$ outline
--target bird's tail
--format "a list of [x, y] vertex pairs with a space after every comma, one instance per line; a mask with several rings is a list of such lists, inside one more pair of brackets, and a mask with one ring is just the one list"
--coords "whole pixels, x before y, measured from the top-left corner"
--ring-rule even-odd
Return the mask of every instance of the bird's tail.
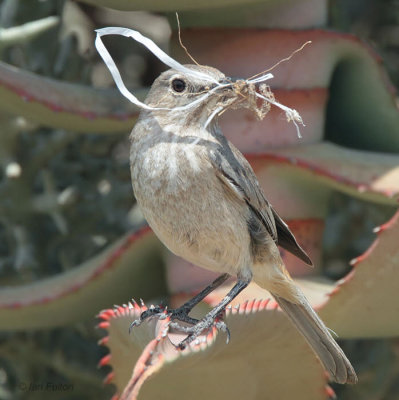
[[[357, 376], [350, 362], [347, 358], [342, 350], [333, 338], [325, 325], [312, 308], [303, 294], [299, 293], [301, 299], [300, 303], [293, 303], [272, 293], [277, 302], [283, 311], [287, 314], [289, 318], [295, 325], [311, 346], [321, 361], [325, 368], [329, 373], [332, 380], [342, 384], [347, 383], [357, 383]], [[295, 289], [299, 292], [299, 288]]]

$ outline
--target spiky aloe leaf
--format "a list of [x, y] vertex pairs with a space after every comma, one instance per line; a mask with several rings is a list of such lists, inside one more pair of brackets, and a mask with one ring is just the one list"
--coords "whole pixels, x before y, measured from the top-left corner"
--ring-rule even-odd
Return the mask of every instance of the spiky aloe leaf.
[[190, 26], [202, 25], [209, 26], [229, 26], [233, 25], [244, 26], [260, 26], [270, 25], [290, 28], [311, 25], [320, 25], [326, 21], [327, 13], [327, 2], [323, 0], [310, 0], [302, 1], [299, 7], [296, 0], [289, 0], [282, 3], [278, 0], [269, 0], [261, 2], [257, 0], [220, 0], [216, 1], [206, 0], [201, 2], [178, 0], [167, 2], [160, 0], [141, 1], [123, 0], [79, 0], [82, 2], [115, 9], [128, 11], [145, 10], [174, 12], [179, 11], [182, 15], [182, 21]]
[[140, 399], [173, 399], [182, 396], [192, 399], [215, 398], [221, 399], [238, 398], [258, 399], [266, 398], [326, 399], [333, 393], [326, 383], [326, 376], [320, 364], [309, 347], [291, 325], [272, 299], [255, 300], [231, 307], [227, 310], [225, 319], [233, 334], [230, 344], [226, 345], [224, 335], [213, 330], [201, 337], [182, 352], [173, 345], [183, 338], [173, 333], [168, 327], [169, 319], [160, 320], [155, 319], [134, 330], [129, 337], [128, 332], [129, 325], [147, 307], [140, 307], [135, 303], [102, 312], [100, 326], [107, 329], [109, 335], [102, 341], [112, 352], [101, 361], [99, 365], [110, 365], [113, 370], [105, 381], [114, 383], [118, 389], [115, 398], [126, 400], [136, 399], [140, 391]]
[[378, 203], [394, 205], [398, 203], [399, 187], [399, 156], [380, 153], [348, 149], [328, 142], [314, 143], [300, 146], [278, 149], [260, 154], [247, 155], [258, 175], [263, 177], [265, 186], [270, 175], [279, 175], [283, 181], [285, 176], [291, 181], [301, 182], [301, 178], [311, 180], [316, 190], [321, 190], [326, 187], [343, 192], [363, 200], [373, 201]]
[[[154, 318], [128, 334], [129, 325], [147, 308], [136, 303], [101, 312], [99, 326], [108, 330], [108, 336], [101, 342], [109, 347], [111, 353], [99, 363], [112, 365], [113, 370], [106, 380], [115, 384], [117, 388], [116, 398], [127, 400], [136, 399], [140, 390], [140, 397], [148, 399], [164, 398], [171, 399], [183, 393], [190, 393], [190, 398], [216, 397], [222, 399], [237, 395], [255, 399], [267, 394], [271, 398], [285, 398], [324, 399], [334, 394], [326, 384], [326, 379], [316, 358], [298, 333], [278, 309], [268, 293], [254, 284], [235, 299], [233, 305], [226, 313], [226, 321], [232, 333], [231, 343], [226, 346], [220, 333], [213, 331], [193, 343], [189, 349], [181, 352], [173, 346], [183, 337], [168, 329], [169, 319]], [[353, 262], [354, 268], [338, 285], [325, 281], [300, 280], [299, 284], [327, 324], [337, 332], [340, 338], [395, 336], [399, 335], [399, 323], [396, 317], [399, 252], [397, 241], [399, 230], [399, 211], [390, 221], [377, 229], [378, 237], [368, 251]], [[207, 304], [216, 305], [228, 288], [220, 288], [207, 298]]]
[[36, 282], [16, 287], [4, 287], [0, 289], [0, 330], [11, 330], [41, 328], [59, 326], [89, 318], [97, 313], [99, 308], [108, 306], [110, 301], [123, 301], [133, 292], [145, 298], [157, 295], [165, 291], [163, 279], [152, 279], [163, 275], [162, 266], [159, 256], [159, 242], [148, 229], [144, 228], [135, 233], [125, 236], [95, 257], [69, 271], [50, 278], [40, 280]]
[[399, 320], [397, 316], [399, 305], [398, 289], [399, 285], [399, 248], [398, 244], [399, 232], [399, 211], [391, 218], [391, 220], [376, 229], [377, 237], [374, 242], [366, 252], [350, 262], [353, 268], [350, 274], [341, 280], [335, 289], [330, 295], [330, 299], [320, 308], [321, 315], [331, 328], [339, 332], [340, 336], [348, 338], [359, 337], [365, 338], [382, 337], [391, 337], [399, 335]]
[[[129, 132], [134, 124], [139, 111], [122, 98], [116, 90], [104, 89], [98, 89], [83, 85], [68, 83], [45, 77], [14, 67], [0, 61], [0, 109], [10, 113], [23, 116], [46, 126], [61, 128], [78, 132], [94, 132], [98, 133]], [[143, 99], [147, 91], [143, 89], [137, 91], [138, 98]]]

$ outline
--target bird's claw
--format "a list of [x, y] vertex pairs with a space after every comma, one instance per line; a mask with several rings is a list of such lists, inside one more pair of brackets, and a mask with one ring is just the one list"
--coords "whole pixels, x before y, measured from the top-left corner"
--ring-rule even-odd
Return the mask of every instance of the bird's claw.
[[225, 322], [220, 319], [220, 316], [215, 319], [205, 318], [193, 326], [186, 328], [184, 333], [188, 333], [188, 336], [177, 345], [176, 347], [180, 349], [180, 350], [184, 350], [189, 344], [195, 340], [200, 336], [202, 332], [209, 330], [214, 326], [216, 329], [226, 333], [227, 336], [226, 343], [229, 343], [230, 339], [230, 331]]
[[138, 326], [142, 324], [145, 320], [153, 316], [158, 316], [160, 320], [161, 319], [165, 319], [168, 314], [166, 308], [161, 307], [157, 306], [159, 307], [152, 307], [141, 313], [140, 317], [132, 322], [129, 327], [129, 334], [130, 334], [133, 328]]
[[215, 326], [218, 330], [223, 332], [226, 333], [226, 343], [227, 345], [230, 341], [231, 336], [230, 331], [227, 325], [224, 321], [220, 320], [219, 321], [215, 321]]

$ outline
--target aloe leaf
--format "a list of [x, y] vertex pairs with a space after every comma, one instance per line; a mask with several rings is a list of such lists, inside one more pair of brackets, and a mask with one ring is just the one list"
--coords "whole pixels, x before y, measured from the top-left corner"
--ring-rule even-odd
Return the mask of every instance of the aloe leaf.
[[[257, 173], [261, 175], [263, 170], [271, 170], [269, 174], [276, 173], [289, 176], [291, 180], [298, 180], [302, 177], [306, 177], [317, 187], [323, 186], [344, 192], [361, 199], [394, 206], [398, 203], [399, 187], [399, 156], [380, 153], [348, 149], [328, 142], [312, 144], [306, 144], [301, 146], [279, 149], [264, 153], [247, 155]], [[266, 188], [266, 179], [264, 183]]]
[[[46, 126], [65, 129], [82, 133], [89, 132], [103, 133], [126, 132], [131, 130], [138, 115], [139, 110], [130, 103], [122, 98], [116, 89], [98, 89], [87, 86], [63, 82], [40, 76], [36, 74], [22, 70], [0, 61], [0, 109], [13, 114], [20, 115]], [[135, 91], [141, 100], [145, 97], [146, 89]]]
[[320, 312], [323, 319], [344, 338], [350, 338], [359, 337], [363, 338], [384, 337], [395, 337], [399, 335], [399, 320], [396, 315], [399, 305], [398, 293], [399, 271], [399, 249], [398, 245], [399, 229], [399, 211], [389, 221], [376, 229], [377, 237], [374, 242], [366, 252], [352, 261], [353, 270], [341, 280], [330, 296], [329, 300], [321, 307]]
[[281, 312], [277, 310], [275, 302], [267, 299], [246, 302], [227, 311], [226, 321], [232, 333], [231, 342], [226, 346], [224, 335], [213, 330], [182, 352], [176, 349], [173, 344], [182, 339], [168, 330], [168, 320], [153, 320], [134, 330], [129, 337], [128, 330], [130, 324], [146, 308], [140, 307], [136, 303], [104, 311], [100, 316], [100, 327], [107, 329], [108, 335], [101, 341], [111, 350], [110, 354], [100, 361], [100, 365], [111, 365], [112, 371], [106, 379], [107, 383], [115, 383], [119, 400], [132, 400], [137, 398], [150, 399], [174, 399], [184, 393], [189, 394], [189, 399], [216, 398], [220, 399], [243, 398], [249, 399], [268, 398], [324, 399], [333, 393], [327, 385], [326, 378], [322, 367], [310, 348]]
[[0, 330], [11, 330], [54, 327], [90, 318], [97, 313], [99, 309], [107, 307], [111, 303], [126, 301], [134, 293], [144, 298], [148, 298], [165, 292], [162, 276], [162, 263], [159, 257], [159, 242], [149, 230], [146, 228], [122, 238], [95, 257], [69, 271], [50, 278], [43, 279], [32, 283], [15, 287], [1, 287], [0, 292]]

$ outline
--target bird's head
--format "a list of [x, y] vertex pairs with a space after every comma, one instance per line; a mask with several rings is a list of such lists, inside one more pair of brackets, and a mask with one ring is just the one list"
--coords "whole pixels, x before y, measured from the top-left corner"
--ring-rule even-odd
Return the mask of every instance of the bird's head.
[[174, 69], [170, 69], [162, 73], [154, 82], [146, 99], [145, 103], [155, 109], [155, 112], [168, 113], [171, 118], [173, 114], [182, 119], [190, 118], [190, 123], [197, 122], [206, 123], [208, 118], [219, 113], [229, 106], [236, 102], [239, 97], [234, 85], [234, 80], [226, 77], [223, 73], [216, 69], [208, 66], [186, 65], [187, 71], [178, 71]]

